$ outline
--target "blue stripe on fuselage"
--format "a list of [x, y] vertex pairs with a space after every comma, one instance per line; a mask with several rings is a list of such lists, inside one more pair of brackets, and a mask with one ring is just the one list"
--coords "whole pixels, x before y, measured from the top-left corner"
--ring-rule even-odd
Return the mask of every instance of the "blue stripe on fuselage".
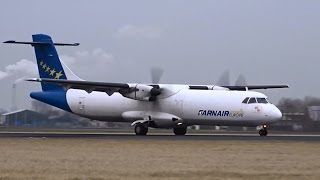
[[30, 93], [30, 97], [37, 100], [45, 103], [56, 107], [69, 112], [72, 112], [67, 102], [66, 93], [66, 91], [45, 91], [41, 92], [34, 92]]

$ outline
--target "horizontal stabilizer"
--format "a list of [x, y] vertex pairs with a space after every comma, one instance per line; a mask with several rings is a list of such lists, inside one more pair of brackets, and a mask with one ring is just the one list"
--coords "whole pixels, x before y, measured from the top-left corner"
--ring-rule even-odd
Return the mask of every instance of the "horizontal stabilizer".
[[289, 88], [289, 86], [287, 85], [255, 85], [251, 86], [221, 86], [227, 88], [230, 90], [236, 90], [243, 91], [255, 89], [269, 89], [284, 88]]
[[[6, 41], [2, 43], [13, 44], [26, 44], [34, 46], [48, 45], [52, 44], [49, 42], [23, 42], [19, 41], [9, 40], [10, 41]], [[53, 43], [56, 46], [78, 46], [81, 44], [79, 43]]]

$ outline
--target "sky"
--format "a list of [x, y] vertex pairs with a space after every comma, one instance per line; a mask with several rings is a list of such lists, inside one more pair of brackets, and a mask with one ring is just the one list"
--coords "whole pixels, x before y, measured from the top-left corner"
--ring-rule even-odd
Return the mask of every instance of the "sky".
[[[209, 0], [198, 1], [194, 0], [134, 0], [96, 0], [92, 1], [76, 0], [63, 1], [31, 0], [27, 1], [17, 0], [2, 0], [0, 4], [0, 41], [12, 40], [31, 41], [31, 34], [43, 33], [50, 35], [55, 42], [80, 42], [80, 47], [57, 47], [60, 57], [71, 70], [82, 79], [109, 82], [151, 83], [150, 71], [152, 67], [159, 67], [164, 69], [164, 73], [160, 83], [195, 84], [216, 84], [224, 73], [229, 72], [231, 86], [239, 76], [243, 76], [249, 85], [276, 84], [287, 84], [291, 87], [287, 89], [261, 91], [275, 102], [284, 97], [295, 98], [303, 98], [307, 96], [319, 97], [320, 35], [320, 1], [314, 0], [263, 0], [259, 1], [251, 0], [225, 0], [221, 1]], [[23, 81], [24, 78], [38, 77], [34, 51], [31, 46], [1, 44], [0, 43], [0, 67], [1, 95], [0, 108], [7, 109], [12, 108], [13, 84], [16, 84], [16, 105], [20, 108], [30, 108], [32, 102], [28, 94], [32, 91], [40, 91], [40, 86], [36, 83]]]

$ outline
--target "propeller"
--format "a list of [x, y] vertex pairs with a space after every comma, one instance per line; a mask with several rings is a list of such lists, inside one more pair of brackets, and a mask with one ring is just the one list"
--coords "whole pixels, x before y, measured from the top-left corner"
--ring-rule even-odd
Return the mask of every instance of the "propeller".
[[164, 72], [164, 70], [162, 68], [158, 67], [152, 67], [151, 70], [151, 79], [153, 84], [152, 87], [153, 87], [150, 92], [151, 96], [149, 100], [151, 101], [155, 101], [157, 96], [161, 94], [161, 91], [159, 85], [156, 85], [159, 83], [162, 76]]
[[220, 77], [217, 83], [219, 86], [229, 86], [230, 84], [230, 75], [229, 71], [225, 71]]
[[164, 72], [164, 70], [162, 68], [158, 67], [152, 67], [151, 70], [151, 79], [153, 84], [157, 84], [159, 83], [162, 76]]
[[[230, 75], [229, 71], [225, 71], [220, 77], [218, 80], [217, 85], [222, 86], [230, 86], [231, 82], [230, 84]], [[235, 86], [243, 86], [247, 85], [247, 82], [245, 77], [241, 74], [240, 74], [236, 80], [235, 82]]]
[[247, 82], [245, 78], [242, 74], [240, 74], [235, 82], [235, 86], [243, 86], [247, 85]]

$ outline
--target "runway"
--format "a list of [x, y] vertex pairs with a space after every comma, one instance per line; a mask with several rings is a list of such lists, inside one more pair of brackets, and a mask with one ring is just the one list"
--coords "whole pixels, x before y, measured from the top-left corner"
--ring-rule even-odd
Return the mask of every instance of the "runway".
[[78, 133], [56, 132], [0, 132], [0, 138], [62, 138], [93, 139], [100, 139], [123, 140], [184, 140], [197, 140], [220, 141], [285, 141], [316, 142], [320, 142], [320, 134], [271, 134], [265, 137], [261, 137], [256, 134], [232, 133], [233, 134], [226, 133], [222, 133], [216, 134], [212, 133], [208, 134], [202, 133], [191, 133], [184, 136], [177, 136], [167, 133], [151, 133], [146, 136], [137, 136], [132, 133], [113, 133], [115, 132], [107, 133]]

